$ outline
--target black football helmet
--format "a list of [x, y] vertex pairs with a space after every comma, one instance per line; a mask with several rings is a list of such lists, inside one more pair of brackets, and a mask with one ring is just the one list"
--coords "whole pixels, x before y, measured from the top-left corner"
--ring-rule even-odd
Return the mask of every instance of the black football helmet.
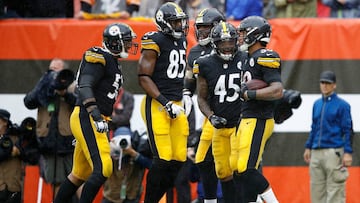
[[269, 43], [271, 34], [271, 26], [265, 18], [258, 16], [249, 16], [242, 20], [238, 28], [239, 32], [244, 32], [244, 44], [242, 44], [240, 48], [244, 51], [257, 42], [259, 42], [264, 46], [265, 46]]
[[195, 25], [194, 23], [196, 38], [200, 45], [204, 46], [210, 43], [211, 39], [210, 37], [211, 29], [217, 24], [221, 21], [226, 21], [226, 19], [224, 15], [219, 11], [215, 8], [205, 8], [199, 12], [195, 19]]
[[214, 48], [217, 54], [222, 58], [227, 61], [232, 60], [233, 56], [237, 53], [238, 49], [238, 33], [235, 27], [231, 24], [230, 23], [221, 21], [221, 22], [214, 27], [211, 32], [211, 39], [212, 45]]
[[182, 37], [187, 35], [189, 26], [188, 25], [188, 17], [178, 5], [172, 2], [168, 2], [164, 4], [156, 11], [155, 18], [156, 23], [158, 30], [164, 33], [172, 36], [177, 39], [179, 39]]
[[135, 54], [136, 54], [138, 48], [138, 44], [132, 41], [134, 39], [137, 37], [135, 33], [131, 28], [131, 27], [126, 24], [122, 23], [112, 23], [105, 28], [103, 34], [103, 45], [105, 49], [106, 50], [111, 54], [115, 56], [118, 56], [122, 58], [126, 58], [128, 57], [128, 53]]

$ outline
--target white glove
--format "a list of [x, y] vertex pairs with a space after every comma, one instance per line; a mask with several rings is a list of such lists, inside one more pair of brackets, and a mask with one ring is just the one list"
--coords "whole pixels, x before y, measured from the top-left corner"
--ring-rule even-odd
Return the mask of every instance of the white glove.
[[91, 113], [90, 113], [94, 121], [94, 125], [95, 125], [97, 131], [101, 133], [108, 132], [109, 128], [108, 124], [105, 119], [104, 121], [101, 115], [100, 110], [98, 108], [94, 108], [96, 109], [93, 109]]
[[97, 131], [101, 133], [107, 132], [109, 131], [109, 127], [107, 122], [105, 120], [101, 120], [99, 121], [94, 121], [94, 125], [95, 125]]
[[181, 111], [186, 111], [181, 106], [177, 105], [170, 101], [164, 106], [164, 107], [168, 113], [170, 117], [171, 118], [175, 118], [180, 115]]
[[183, 96], [182, 100], [185, 112], [185, 114], [187, 117], [190, 113], [192, 108], [193, 102], [191, 96], [191, 92], [188, 90], [184, 90], [183, 92]]

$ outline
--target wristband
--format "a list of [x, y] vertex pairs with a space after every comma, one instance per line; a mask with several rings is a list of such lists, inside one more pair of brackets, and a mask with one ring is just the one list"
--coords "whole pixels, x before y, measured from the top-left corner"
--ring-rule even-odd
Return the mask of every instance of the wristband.
[[188, 89], [183, 89], [183, 95], [187, 95], [191, 97], [193, 96], [193, 93]]
[[249, 100], [253, 100], [256, 99], [256, 90], [247, 90], [247, 96]]
[[97, 103], [94, 101], [90, 101], [86, 103], [85, 102], [84, 106], [86, 109], [91, 106], [97, 106]]
[[184, 89], [188, 89], [191, 93], [191, 95], [195, 92], [196, 88], [196, 79], [192, 78], [191, 79], [185, 78], [184, 81]]
[[161, 94], [155, 99], [162, 104], [164, 107], [169, 101], [166, 97]]
[[84, 106], [87, 112], [90, 113], [93, 109], [97, 108], [97, 103], [95, 101], [91, 101], [86, 103], [85, 102]]

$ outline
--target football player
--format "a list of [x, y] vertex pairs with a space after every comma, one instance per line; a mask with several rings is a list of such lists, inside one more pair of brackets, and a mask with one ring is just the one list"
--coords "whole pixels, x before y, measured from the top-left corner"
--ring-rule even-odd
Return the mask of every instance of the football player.
[[[241, 120], [236, 137], [238, 137], [237, 143], [232, 143], [233, 146], [239, 145], [238, 151], [237, 160], [231, 160], [231, 166], [236, 172], [234, 178], [237, 185], [243, 189], [245, 199], [244, 202], [255, 202], [258, 194], [268, 203], [277, 203], [278, 201], [265, 177], [257, 170], [263, 153], [266, 142], [272, 134], [274, 126], [274, 115], [275, 101], [283, 97], [283, 87], [281, 79], [281, 66], [279, 54], [266, 48], [271, 36], [271, 26], [264, 18], [257, 16], [251, 16], [242, 20], [239, 26], [239, 31], [243, 37], [240, 41], [244, 42], [240, 47], [241, 50], [248, 51], [248, 59], [243, 67], [242, 82], [240, 94], [244, 101], [241, 109]], [[259, 79], [266, 82], [269, 86], [256, 90], [249, 90], [245, 83], [253, 79]]]
[[[193, 64], [196, 59], [210, 53], [213, 49], [211, 43], [211, 29], [221, 21], [226, 21], [224, 15], [214, 8], [205, 8], [199, 12], [195, 19], [195, 25], [194, 23], [196, 37], [198, 44], [191, 48], [188, 57], [188, 63], [185, 77], [183, 95], [183, 100], [185, 111], [187, 115], [190, 113], [193, 103], [191, 98], [196, 88], [196, 78], [194, 73], [193, 75]], [[213, 134], [213, 127], [209, 121], [205, 119], [202, 129], [202, 131], [195, 158], [195, 162], [198, 166], [204, 191], [204, 203], [216, 202], [217, 196], [217, 189], [218, 179], [215, 172], [215, 168], [212, 153], [211, 142]]]
[[189, 132], [188, 122], [182, 106], [182, 93], [186, 64], [186, 49], [187, 47], [186, 36], [188, 29], [188, 17], [178, 5], [172, 2], [164, 3], [156, 12], [155, 18], [158, 31], [146, 33], [142, 38], [141, 42], [142, 46], [138, 69], [138, 80], [140, 85], [147, 94], [142, 100], [141, 109], [142, 116], [146, 124], [150, 142], [151, 149], [154, 155], [152, 166], [148, 173], [146, 183], [145, 203], [151, 203], [158, 202], [168, 189], [172, 188], [176, 177], [180, 169], [187, 157], [187, 139]]
[[103, 47], [92, 47], [85, 52], [78, 70], [76, 80], [77, 85], [76, 89], [78, 96], [75, 107], [70, 119], [71, 129], [76, 139], [76, 143], [74, 153], [73, 168], [67, 179], [63, 182], [55, 199], [54, 203], [59, 203], [70, 202], [70, 199], [80, 186], [84, 183], [80, 199], [80, 202], [92, 202], [101, 187], [105, 181], [112, 173], [113, 165], [110, 153], [110, 147], [107, 134], [108, 130], [108, 122], [113, 110], [113, 105], [116, 99], [118, 91], [123, 82], [123, 77], [118, 58], [127, 58], [129, 53], [135, 54], [137, 50], [137, 44], [132, 41], [137, 36], [128, 25], [120, 23], [114, 23], [109, 25], [104, 29], [103, 36]]
[[231, 140], [234, 139], [240, 116], [241, 98], [237, 90], [240, 89], [241, 70], [246, 58], [246, 53], [238, 51], [238, 34], [236, 28], [228, 22], [221, 22], [212, 29], [211, 36], [214, 49], [212, 53], [199, 58], [195, 61], [193, 69], [194, 73], [198, 73], [197, 81], [198, 95], [198, 104], [201, 111], [215, 129], [212, 140], [212, 150], [214, 158], [216, 174], [221, 181], [223, 196], [225, 202], [237, 202], [237, 193], [233, 179], [233, 171], [230, 167], [231, 152], [232, 150], [230, 144]]

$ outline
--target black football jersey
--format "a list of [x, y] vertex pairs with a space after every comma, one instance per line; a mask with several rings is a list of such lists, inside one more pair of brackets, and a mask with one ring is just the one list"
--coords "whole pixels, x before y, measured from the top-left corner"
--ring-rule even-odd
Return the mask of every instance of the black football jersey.
[[203, 56], [210, 53], [213, 49], [210, 43], [205, 46], [202, 46], [198, 44], [191, 48], [189, 52], [188, 59], [188, 64], [192, 69], [193, 67], [194, 61], [201, 56]]
[[[244, 68], [243, 80], [246, 82], [252, 79], [259, 79], [264, 81], [269, 84], [273, 82], [281, 82], [281, 62], [278, 53], [268, 49], [259, 49], [250, 56], [245, 65]], [[274, 101], [254, 100], [250, 100], [243, 103], [242, 107], [242, 111], [241, 115], [245, 118], [260, 118], [264, 119], [273, 118], [275, 105]]]
[[177, 40], [172, 37], [161, 32], [147, 32], [142, 38], [141, 42], [142, 50], [153, 50], [157, 52], [158, 56], [154, 70], [154, 71], [151, 77], [161, 93], [168, 99], [171, 100], [178, 101], [182, 99], [182, 93], [186, 64], [186, 53], [187, 43], [185, 37]]
[[[111, 116], [113, 108], [118, 92], [118, 90], [121, 86], [123, 82], [123, 77], [118, 59], [113, 56], [104, 50], [100, 47], [92, 47], [85, 52], [79, 67], [76, 80], [78, 84], [82, 77], [92, 77], [95, 82], [92, 88], [94, 98], [95, 97], [97, 105], [101, 113], [106, 116]], [[78, 97], [77, 105], [82, 105], [82, 101]]]
[[207, 81], [208, 89], [208, 99], [209, 105], [215, 115], [223, 117], [227, 119], [227, 123], [226, 127], [233, 127], [237, 125], [240, 117], [241, 107], [241, 102], [239, 93], [241, 81], [241, 74], [242, 68], [246, 59], [246, 53], [238, 51], [234, 58], [232, 61], [226, 61], [221, 58], [214, 52], [199, 58], [195, 61], [193, 70], [198, 69], [199, 71], [199, 76], [203, 77]]

